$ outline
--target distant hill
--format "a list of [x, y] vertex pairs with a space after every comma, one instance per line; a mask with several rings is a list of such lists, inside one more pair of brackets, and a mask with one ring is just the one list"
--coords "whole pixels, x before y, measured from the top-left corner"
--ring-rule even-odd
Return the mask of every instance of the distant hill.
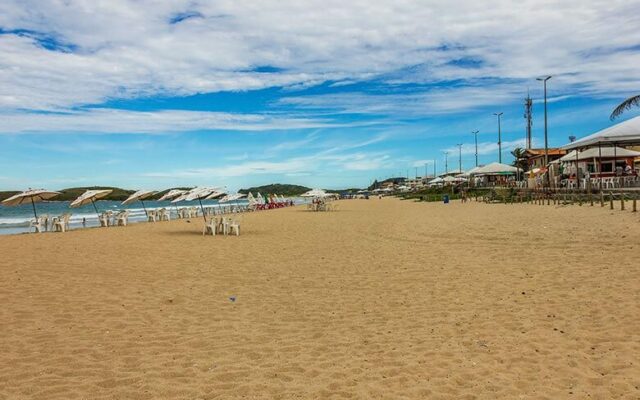
[[290, 196], [296, 196], [304, 193], [312, 189], [304, 186], [285, 184], [269, 184], [271, 185], [266, 185], [244, 189], [240, 189], [239, 192], [245, 194], [251, 192], [255, 195], [258, 191], [262, 194], [272, 194]]
[[2, 201], [16, 194], [21, 193], [18, 191], [0, 191], [0, 201]]

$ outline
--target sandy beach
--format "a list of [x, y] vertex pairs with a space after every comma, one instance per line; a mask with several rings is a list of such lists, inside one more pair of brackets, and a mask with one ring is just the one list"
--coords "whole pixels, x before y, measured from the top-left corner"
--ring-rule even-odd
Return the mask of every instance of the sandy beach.
[[241, 237], [201, 237], [202, 220], [133, 225], [129, 227], [79, 230], [61, 234], [0, 236], [0, 399], [316, 399], [320, 398], [395, 399], [601, 399], [640, 398], [640, 215], [601, 207], [514, 205], [415, 203], [395, 199], [339, 201], [336, 213], [311, 213], [300, 207], [245, 214]]

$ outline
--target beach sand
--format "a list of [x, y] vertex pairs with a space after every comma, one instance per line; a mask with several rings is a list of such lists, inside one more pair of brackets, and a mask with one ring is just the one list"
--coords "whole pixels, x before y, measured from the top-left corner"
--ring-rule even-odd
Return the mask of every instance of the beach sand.
[[90, 229], [59, 234], [0, 236], [0, 399], [317, 399], [321, 398], [396, 399], [603, 399], [640, 397], [640, 215], [601, 207], [417, 203], [392, 199], [340, 201], [336, 213], [311, 213], [300, 207], [245, 214], [241, 237], [201, 237], [202, 220], [141, 224], [122, 228]]

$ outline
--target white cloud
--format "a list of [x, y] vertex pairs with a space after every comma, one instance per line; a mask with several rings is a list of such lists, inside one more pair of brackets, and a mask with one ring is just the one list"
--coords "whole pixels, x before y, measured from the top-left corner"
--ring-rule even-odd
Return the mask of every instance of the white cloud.
[[359, 123], [343, 124], [329, 120], [293, 118], [269, 114], [241, 114], [176, 110], [168, 110], [149, 112], [145, 112], [99, 108], [92, 108], [85, 110], [50, 113], [24, 113], [20, 112], [0, 113], [0, 118], [3, 122], [0, 126], [0, 133], [45, 132], [129, 133], [159, 133], [204, 130], [222, 130], [255, 131], [286, 129], [301, 129], [331, 127], [357, 126]]
[[[277, 86], [298, 89], [330, 80], [346, 85], [373, 78], [384, 84], [418, 83], [432, 85], [455, 79], [457, 86], [407, 95], [373, 96], [361, 93], [316, 98], [288, 99], [288, 103], [299, 107], [326, 106], [358, 111], [392, 113], [416, 110], [438, 113], [509, 101], [539, 74], [554, 74], [552, 94], [624, 97], [640, 87], [640, 30], [640, 7], [637, 2], [586, 0], [554, 2], [498, 0], [490, 4], [460, 0], [437, 0], [426, 2], [387, 0], [377, 1], [374, 8], [369, 1], [308, 0], [303, 2], [287, 0], [193, 2], [189, 0], [167, 2], [123, 0], [46, 2], [34, 0], [4, 0], [0, 6], [0, 25], [6, 33], [0, 35], [0, 108], [7, 110], [63, 110], [113, 99], [166, 95], [185, 95], [221, 91], [243, 91]], [[190, 13], [197, 16], [171, 25], [172, 18]], [[57, 44], [63, 51], [47, 50]], [[40, 33], [26, 35], [24, 29]]]

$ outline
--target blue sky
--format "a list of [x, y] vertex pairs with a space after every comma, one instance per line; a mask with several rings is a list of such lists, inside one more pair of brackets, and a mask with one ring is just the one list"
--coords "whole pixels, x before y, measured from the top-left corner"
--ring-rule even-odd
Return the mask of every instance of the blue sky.
[[[434, 160], [439, 172], [444, 170], [444, 151], [449, 151], [449, 169], [458, 167], [457, 143], [463, 144], [463, 169], [474, 166], [473, 130], [479, 130], [480, 163], [497, 161], [497, 123], [493, 112], [503, 112], [503, 159], [510, 162], [509, 151], [523, 143], [525, 131], [522, 102], [528, 91], [534, 100], [534, 142], [543, 144], [542, 84], [535, 77], [553, 74], [549, 87], [549, 132], [551, 145], [565, 144], [569, 135], [580, 137], [613, 124], [607, 117], [620, 100], [640, 92], [640, 4], [626, 1], [566, 1], [541, 5], [539, 1], [497, 1], [489, 8], [471, 1], [332, 1], [178, 1], [167, 3], [116, 0], [110, 1], [2, 1], [0, 10], [0, 189], [51, 188], [92, 185], [112, 185], [136, 189], [161, 189], [175, 186], [224, 185], [231, 189], [277, 182], [331, 188], [367, 186], [372, 180], [406, 174], [432, 172]], [[639, 111], [629, 111], [621, 120], [638, 115]]]

